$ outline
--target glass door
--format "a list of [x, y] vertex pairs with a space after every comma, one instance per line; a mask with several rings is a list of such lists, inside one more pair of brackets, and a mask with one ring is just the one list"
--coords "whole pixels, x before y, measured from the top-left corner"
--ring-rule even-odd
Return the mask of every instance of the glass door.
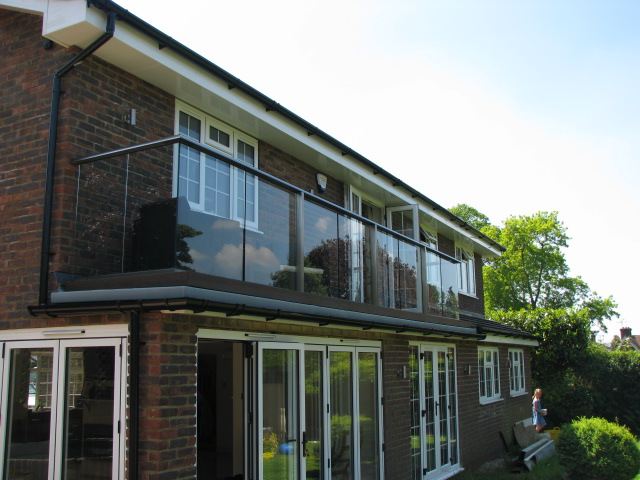
[[124, 339], [102, 339], [27, 341], [6, 342], [5, 346], [4, 369], [2, 377], [2, 401], [0, 435], [0, 461], [3, 479], [79, 479], [90, 478], [99, 480], [118, 479], [124, 473], [120, 460], [124, 446], [121, 440], [122, 396], [120, 385], [123, 374], [122, 351], [124, 347]]
[[258, 434], [259, 478], [265, 480], [296, 480], [304, 477], [304, 458], [302, 454], [302, 445], [304, 426], [304, 397], [302, 377], [304, 366], [303, 347], [299, 344], [265, 343], [258, 343], [258, 409], [259, 413]]
[[58, 403], [56, 451], [60, 474], [60, 478], [67, 480], [79, 480], [89, 478], [97, 480], [119, 479], [120, 430], [121, 393], [120, 388], [122, 339], [117, 339], [67, 340], [60, 342], [59, 370], [60, 374], [59, 390], [62, 394]]
[[412, 388], [411, 400], [412, 422], [411, 428], [412, 436], [412, 480], [435, 478], [458, 464], [457, 425], [457, 403], [455, 365], [455, 352], [452, 347], [424, 345], [411, 347], [410, 375]]
[[350, 480], [355, 478], [354, 450], [356, 445], [354, 423], [356, 407], [354, 400], [354, 389], [353, 382], [354, 376], [353, 357], [354, 353], [352, 348], [344, 347], [329, 347], [328, 375], [329, 379], [329, 422], [330, 442], [331, 446], [329, 464], [332, 480]]
[[58, 371], [56, 367], [58, 362], [58, 341], [40, 341], [38, 342], [6, 342], [5, 347], [5, 366], [3, 374], [2, 421], [1, 433], [2, 447], [0, 454], [0, 463], [3, 467], [2, 478], [8, 480], [19, 478], [27, 478], [42, 479], [53, 478], [54, 470], [53, 458], [55, 445], [55, 424]]

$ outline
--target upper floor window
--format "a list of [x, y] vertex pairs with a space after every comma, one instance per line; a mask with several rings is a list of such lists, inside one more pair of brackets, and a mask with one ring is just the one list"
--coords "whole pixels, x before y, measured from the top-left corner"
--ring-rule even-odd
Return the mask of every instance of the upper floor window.
[[[228, 162], [200, 152], [187, 146], [180, 145], [177, 172], [177, 194], [187, 198], [192, 209], [201, 211], [222, 217], [245, 222], [248, 227], [257, 228], [258, 184], [256, 175], [247, 174], [242, 170], [231, 166]], [[178, 132], [199, 142], [206, 143], [222, 152], [251, 167], [258, 167], [258, 149], [257, 141], [225, 124], [194, 109], [178, 105], [177, 126]]]
[[510, 349], [508, 353], [509, 357], [510, 373], [510, 391], [511, 395], [517, 395], [525, 393], [524, 353], [522, 349]]
[[497, 400], [501, 398], [500, 385], [499, 358], [498, 349], [493, 347], [483, 347], [478, 349], [478, 363], [479, 385], [480, 403], [488, 403]]
[[455, 252], [456, 259], [459, 260], [458, 269], [458, 284], [459, 292], [476, 296], [475, 262], [474, 254], [456, 245]]

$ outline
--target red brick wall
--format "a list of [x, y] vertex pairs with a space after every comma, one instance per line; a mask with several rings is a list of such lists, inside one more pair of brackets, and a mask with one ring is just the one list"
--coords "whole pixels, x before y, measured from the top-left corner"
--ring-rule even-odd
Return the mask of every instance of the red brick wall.
[[26, 306], [37, 303], [43, 198], [52, 73], [69, 57], [69, 53], [58, 47], [44, 51], [40, 34], [42, 21], [40, 17], [0, 10], [0, 44], [2, 48], [2, 61], [0, 67], [0, 168], [0, 259], [0, 328], [15, 328], [21, 326], [21, 320], [28, 316]]
[[306, 191], [313, 190], [315, 194], [341, 206], [344, 206], [344, 186], [340, 181], [332, 177], [328, 177], [327, 188], [324, 194], [318, 192], [316, 177], [317, 170], [309, 165], [300, 161], [294, 157], [265, 142], [261, 141], [259, 145], [259, 165], [260, 169], [286, 181]]
[[140, 452], [140, 478], [145, 480], [168, 479], [191, 479], [196, 477], [196, 407], [197, 385], [196, 379], [197, 361], [196, 327], [194, 322], [189, 322], [179, 316], [156, 314], [144, 314], [140, 318], [142, 347], [140, 353]]
[[[508, 443], [513, 443], [513, 423], [531, 416], [531, 396], [527, 394], [511, 398], [509, 390], [508, 345], [485, 345], [499, 348], [500, 382], [502, 400], [486, 405], [481, 405], [479, 401], [478, 372], [478, 344], [474, 342], [459, 342], [457, 350], [457, 364], [460, 429], [460, 447], [462, 465], [468, 468], [474, 468], [489, 460], [501, 457], [505, 450], [500, 435], [501, 431]], [[525, 386], [528, 393], [531, 389], [530, 360], [530, 349], [525, 347]], [[469, 375], [464, 373], [466, 365], [471, 366]]]
[[411, 474], [410, 439], [409, 435], [411, 419], [409, 406], [410, 392], [409, 378], [402, 378], [403, 366], [408, 373], [409, 347], [408, 340], [401, 337], [396, 336], [386, 338], [382, 343], [383, 365], [384, 426], [385, 458], [385, 478], [392, 479], [409, 479]]

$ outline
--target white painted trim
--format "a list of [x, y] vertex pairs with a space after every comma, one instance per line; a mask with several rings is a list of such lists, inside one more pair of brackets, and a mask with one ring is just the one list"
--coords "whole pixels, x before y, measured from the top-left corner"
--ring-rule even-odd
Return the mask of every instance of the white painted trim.
[[[479, 345], [478, 344], [477, 353], [478, 386], [479, 400], [481, 405], [489, 404], [503, 399], [502, 395], [503, 387], [502, 389], [501, 378], [500, 352], [498, 347]], [[495, 385], [494, 368], [497, 367], [498, 391], [491, 396], [483, 395], [480, 394], [480, 370], [479, 365], [480, 355], [482, 352], [483, 364], [483, 369], [485, 368], [484, 365], [485, 352], [491, 352], [491, 365], [492, 377], [491, 382], [492, 390], [494, 390]], [[497, 360], [494, 364], [493, 355], [495, 352], [497, 355]], [[486, 391], [486, 378], [485, 380], [485, 393]]]
[[85, 338], [128, 337], [128, 324], [114, 324], [112, 325], [83, 325], [71, 327], [60, 327], [6, 330], [0, 330], [0, 341], [37, 340], [49, 340], [62, 339]]
[[481, 399], [479, 403], [484, 406], [500, 402], [504, 400], [504, 397], [495, 397], [497, 398], [485, 399]]
[[[509, 373], [509, 383], [510, 397], [516, 397], [527, 393], [526, 380], [525, 357], [524, 350], [521, 348], [509, 348], [508, 351]], [[512, 357], [514, 353], [520, 355], [522, 359], [522, 364], [518, 363], [522, 371], [522, 380], [523, 388], [521, 389], [514, 390], [511, 388], [512, 374], [513, 372]]]
[[520, 338], [516, 337], [505, 337], [491, 334], [487, 334], [485, 339], [479, 341], [482, 343], [487, 343], [504, 344], [513, 345], [534, 347], [538, 347], [539, 343], [537, 340]]
[[220, 330], [200, 328], [197, 333], [197, 339], [204, 339], [232, 340], [241, 341], [266, 341], [282, 343], [303, 343], [306, 345], [360, 347], [381, 348], [381, 341], [373, 340], [365, 340], [346, 338], [336, 338], [278, 334], [273, 334], [265, 332], [260, 332]]

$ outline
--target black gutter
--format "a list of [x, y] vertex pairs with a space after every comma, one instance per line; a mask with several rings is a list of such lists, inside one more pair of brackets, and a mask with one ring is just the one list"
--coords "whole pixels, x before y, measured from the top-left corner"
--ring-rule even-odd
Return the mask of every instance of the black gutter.
[[130, 314], [129, 331], [129, 337], [130, 346], [129, 355], [129, 366], [130, 370], [129, 375], [129, 432], [128, 439], [129, 449], [128, 458], [129, 462], [128, 469], [128, 478], [133, 479], [137, 479], [139, 466], [138, 458], [139, 446], [139, 379], [140, 375], [139, 362], [140, 338], [140, 310], [132, 310]]
[[[356, 321], [349, 321], [345, 319], [327, 319], [327, 317], [286, 311], [278, 309], [258, 308], [240, 304], [230, 304], [190, 298], [167, 298], [165, 299], [143, 300], [105, 301], [66, 303], [30, 306], [29, 310], [32, 315], [64, 316], [109, 313], [165, 311], [173, 311], [188, 310], [196, 312], [214, 311], [225, 313], [229, 316], [244, 315], [258, 316], [273, 320], [277, 319], [293, 320], [325, 326], [330, 325], [341, 325], [359, 328], [366, 330], [373, 328], [391, 330], [397, 332], [412, 332], [422, 335], [442, 335], [481, 340], [487, 337], [475, 328], [476, 333], [456, 331], [452, 329], [443, 331], [425, 326], [421, 326], [419, 321], [403, 320], [398, 319], [394, 322], [371, 322], [366, 324]], [[442, 325], [446, 328], [451, 326]]]
[[119, 19], [129, 24], [157, 41], [159, 48], [170, 48], [180, 55], [226, 82], [230, 89], [235, 88], [252, 97], [263, 104], [267, 111], [274, 111], [297, 124], [307, 131], [307, 135], [315, 135], [337, 148], [344, 155], [349, 155], [372, 169], [374, 175], [381, 174], [388, 178], [394, 186], [401, 186], [415, 198], [421, 199], [435, 210], [442, 213], [463, 228], [501, 251], [505, 251], [504, 247], [443, 207], [373, 162], [275, 101], [202, 56], [151, 25], [119, 5], [109, 0], [88, 0], [88, 6], [94, 5], [106, 12], [115, 12]]
[[51, 241], [51, 219], [53, 207], [53, 191], [55, 171], [55, 159], [57, 143], [58, 119], [62, 77], [114, 36], [116, 13], [108, 13], [106, 29], [104, 33], [88, 46], [76, 55], [54, 73], [52, 90], [48, 146], [47, 155], [43, 217], [40, 270], [39, 299], [39, 304], [46, 304], [48, 300], [48, 283]]

